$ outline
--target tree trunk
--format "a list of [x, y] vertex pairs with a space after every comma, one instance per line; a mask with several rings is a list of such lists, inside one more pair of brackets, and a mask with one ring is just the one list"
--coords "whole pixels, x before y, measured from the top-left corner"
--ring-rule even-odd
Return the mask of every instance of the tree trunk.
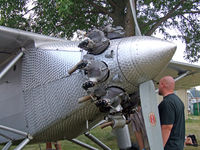
[[129, 0], [125, 0], [121, 1], [115, 1], [115, 4], [116, 2], [118, 7], [115, 7], [114, 11], [112, 13], [111, 17], [113, 20], [113, 24], [116, 26], [121, 26], [123, 27], [125, 31], [125, 35], [126, 37], [135, 35], [134, 23], [132, 13], [130, 6]]

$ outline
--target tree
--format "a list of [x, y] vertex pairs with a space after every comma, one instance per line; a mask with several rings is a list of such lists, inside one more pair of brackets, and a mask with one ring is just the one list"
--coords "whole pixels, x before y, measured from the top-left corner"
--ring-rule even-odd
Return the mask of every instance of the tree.
[[[122, 26], [126, 32], [126, 36], [130, 36], [135, 34], [134, 29], [134, 25], [131, 11], [129, 3], [129, 0], [34, 0], [33, 5], [34, 15], [26, 19], [30, 26], [30, 30], [39, 33], [61, 37], [69, 37], [78, 29], [83, 30], [87, 30], [96, 27], [98, 28], [102, 26], [110, 23], [116, 26]], [[180, 38], [186, 43], [187, 47], [185, 53], [185, 58], [191, 61], [197, 61], [200, 57], [200, 39], [199, 41], [200, 33], [200, 5], [199, 0], [136, 0], [136, 6], [137, 18], [142, 34], [150, 36], [156, 32], [160, 32], [164, 34], [165, 38]], [[179, 30], [180, 34], [174, 37], [165, 31], [169, 28], [175, 29]], [[26, 8], [25, 12], [30, 11]]]
[[28, 19], [24, 17], [28, 11], [26, 7], [25, 7], [27, 3], [26, 1], [18, 0], [12, 1], [14, 0], [0, 0], [0, 25], [3, 26], [11, 27], [15, 28], [19, 28], [24, 30], [28, 28]]

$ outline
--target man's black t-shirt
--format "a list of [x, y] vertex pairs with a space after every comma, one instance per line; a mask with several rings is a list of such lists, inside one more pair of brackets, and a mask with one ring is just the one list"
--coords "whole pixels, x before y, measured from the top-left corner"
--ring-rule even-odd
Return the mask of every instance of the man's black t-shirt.
[[165, 96], [163, 100], [159, 105], [159, 112], [161, 125], [166, 125], [173, 124], [173, 126], [168, 140], [164, 148], [164, 150], [183, 150], [184, 146], [185, 136], [185, 120], [184, 109], [184, 105], [180, 98], [174, 94], [170, 94], [166, 96]]

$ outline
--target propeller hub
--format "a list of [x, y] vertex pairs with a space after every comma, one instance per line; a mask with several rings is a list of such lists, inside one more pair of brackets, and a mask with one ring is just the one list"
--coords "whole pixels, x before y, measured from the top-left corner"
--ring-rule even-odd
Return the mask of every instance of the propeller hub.
[[131, 37], [123, 39], [122, 40], [119, 44], [118, 48], [117, 53], [118, 64], [120, 69], [126, 80], [132, 84], [137, 85], [144, 82], [152, 79], [158, 75], [167, 65], [173, 56], [176, 50], [176, 45], [168, 41], [167, 41], [153, 37], [145, 36], [133, 36], [135, 37]]

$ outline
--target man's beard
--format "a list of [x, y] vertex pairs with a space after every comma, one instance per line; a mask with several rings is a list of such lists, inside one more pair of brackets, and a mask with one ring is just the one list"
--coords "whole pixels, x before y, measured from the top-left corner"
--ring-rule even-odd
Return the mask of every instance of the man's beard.
[[159, 90], [158, 94], [162, 96], [162, 92]]

